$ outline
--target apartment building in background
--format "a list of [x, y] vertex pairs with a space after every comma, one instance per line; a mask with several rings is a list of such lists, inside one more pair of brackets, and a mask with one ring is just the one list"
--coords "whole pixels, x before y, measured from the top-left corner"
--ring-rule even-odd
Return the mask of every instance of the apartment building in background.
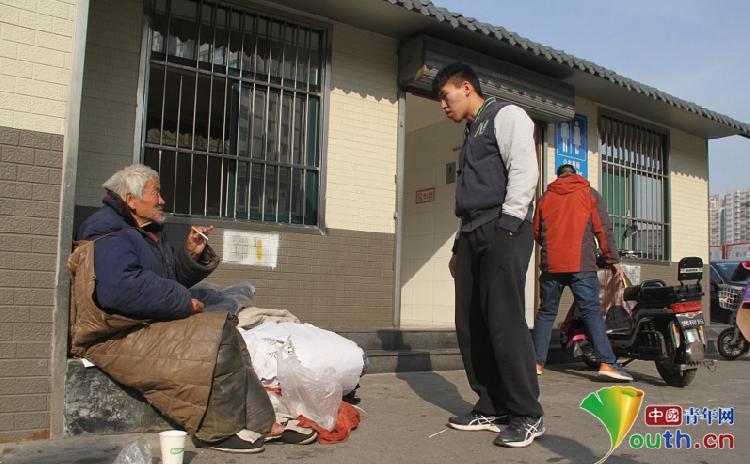
[[745, 242], [750, 242], [750, 189], [737, 189], [723, 195], [717, 194], [709, 196], [710, 246], [716, 246], [728, 245]]

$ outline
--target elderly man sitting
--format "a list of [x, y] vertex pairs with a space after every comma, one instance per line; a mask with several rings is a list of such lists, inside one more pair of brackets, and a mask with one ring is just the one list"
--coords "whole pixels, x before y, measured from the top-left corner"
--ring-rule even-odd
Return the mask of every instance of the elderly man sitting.
[[314, 431], [284, 430], [277, 424], [271, 402], [253, 370], [245, 345], [227, 312], [203, 312], [203, 303], [192, 298], [188, 288], [205, 278], [218, 266], [218, 259], [205, 240], [214, 227], [192, 227], [184, 247], [172, 248], [163, 231], [164, 214], [158, 173], [144, 165], [132, 165], [116, 173], [102, 185], [106, 190], [104, 206], [85, 221], [78, 231], [76, 248], [68, 263], [72, 277], [71, 320], [72, 354], [88, 358], [117, 382], [136, 389], [164, 415], [186, 429], [193, 437], [196, 446], [213, 448], [228, 452], [249, 453], [263, 451], [264, 437], [282, 438], [289, 442], [306, 443], [315, 440]]

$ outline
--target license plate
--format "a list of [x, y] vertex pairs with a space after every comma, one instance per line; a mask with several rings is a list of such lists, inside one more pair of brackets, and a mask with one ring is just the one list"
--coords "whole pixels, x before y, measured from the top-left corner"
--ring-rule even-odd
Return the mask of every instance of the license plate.
[[677, 314], [676, 317], [682, 328], [694, 328], [705, 325], [702, 313], [698, 312], [691, 313]]

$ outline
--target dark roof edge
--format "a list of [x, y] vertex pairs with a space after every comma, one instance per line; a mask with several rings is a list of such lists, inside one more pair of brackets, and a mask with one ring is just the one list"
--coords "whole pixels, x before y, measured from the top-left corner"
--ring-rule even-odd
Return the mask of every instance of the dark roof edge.
[[446, 23], [455, 29], [463, 29], [490, 37], [533, 54], [544, 58], [548, 61], [555, 62], [609, 81], [614, 84], [633, 92], [645, 95], [652, 99], [700, 116], [712, 121], [735, 129], [740, 135], [750, 139], [750, 124], [744, 123], [723, 114], [713, 111], [618, 74], [604, 67], [553, 48], [536, 43], [501, 27], [481, 22], [473, 18], [464, 16], [434, 5], [426, 0], [383, 0], [389, 3], [420, 14], [434, 18], [439, 22]]

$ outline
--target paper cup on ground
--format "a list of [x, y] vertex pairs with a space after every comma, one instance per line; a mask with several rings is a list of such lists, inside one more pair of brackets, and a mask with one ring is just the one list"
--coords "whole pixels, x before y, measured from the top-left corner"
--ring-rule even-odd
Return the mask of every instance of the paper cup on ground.
[[182, 464], [183, 462], [185, 444], [187, 433], [183, 431], [174, 430], [170, 430], [159, 433], [162, 461], [163, 464]]

